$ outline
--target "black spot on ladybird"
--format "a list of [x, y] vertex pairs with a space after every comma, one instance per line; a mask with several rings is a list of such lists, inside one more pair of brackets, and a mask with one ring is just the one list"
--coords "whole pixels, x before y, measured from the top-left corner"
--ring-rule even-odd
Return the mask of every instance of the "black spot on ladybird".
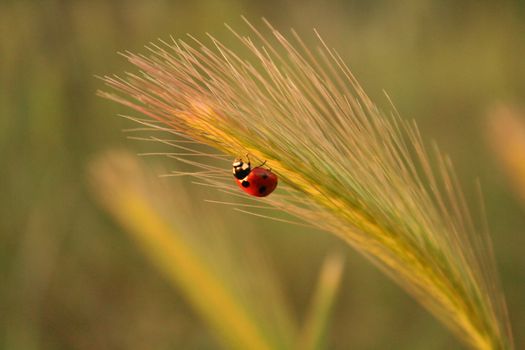
[[260, 194], [264, 194], [266, 191], [266, 186], [260, 186], [258, 190]]
[[250, 183], [247, 181], [242, 181], [242, 186], [246, 188], [250, 186]]
[[262, 173], [262, 179], [267, 179], [268, 177], [268, 175], [264, 173], [263, 175]]

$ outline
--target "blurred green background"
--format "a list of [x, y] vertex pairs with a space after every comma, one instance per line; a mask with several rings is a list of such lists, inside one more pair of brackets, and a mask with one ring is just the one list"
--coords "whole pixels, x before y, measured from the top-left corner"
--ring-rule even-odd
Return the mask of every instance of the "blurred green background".
[[[416, 119], [426, 137], [436, 140], [445, 152], [451, 155], [468, 194], [474, 194], [474, 178], [479, 177], [483, 186], [494, 244], [518, 349], [525, 348], [525, 207], [515, 195], [486, 142], [486, 112], [498, 102], [523, 104], [525, 93], [525, 3], [521, 1], [329, 1], [274, 1], [220, 0], [194, 1], [17, 1], [1, 0], [0, 11], [0, 349], [216, 349], [215, 339], [184, 299], [141, 254], [123, 231], [93, 200], [86, 182], [86, 166], [97, 153], [117, 147], [139, 152], [144, 145], [127, 140], [121, 130], [131, 125], [115, 114], [130, 112], [94, 95], [104, 85], [93, 76], [117, 73], [132, 69], [116, 51], [144, 52], [143, 45], [158, 38], [183, 37], [187, 32], [202, 38], [208, 31], [232, 48], [239, 44], [227, 32], [224, 21], [240, 31], [248, 31], [240, 18], [241, 13], [257, 24], [263, 15], [285, 33], [293, 26], [308, 41], [313, 41], [312, 28], [317, 28], [331, 47], [337, 48], [373, 99], [386, 110], [388, 103], [381, 92], [386, 89], [403, 117]], [[327, 234], [247, 216], [225, 207], [202, 202], [215, 196], [188, 182], [188, 189], [195, 192], [194, 200], [202, 204], [202, 210], [224, 218], [225, 231], [235, 231], [238, 222], [247, 222], [274, 265], [294, 315], [300, 320], [306, 312], [321, 262], [328, 252], [341, 248], [347, 256], [345, 276], [326, 341], [331, 349], [460, 349], [456, 340], [431, 316], [363, 258]], [[160, 159], [166, 168], [174, 167], [174, 161]]]

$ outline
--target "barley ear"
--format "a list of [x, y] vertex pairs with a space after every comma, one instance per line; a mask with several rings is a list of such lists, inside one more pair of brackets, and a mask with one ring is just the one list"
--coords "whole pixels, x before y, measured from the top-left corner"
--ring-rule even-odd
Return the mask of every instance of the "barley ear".
[[[173, 135], [208, 145], [233, 158], [248, 153], [260, 161], [265, 161], [280, 178], [280, 189], [263, 202], [280, 209], [299, 221], [336, 235], [364, 255], [413, 296], [467, 345], [476, 349], [513, 349], [504, 299], [499, 285], [488, 234], [472, 217], [449, 158], [434, 147], [430, 152], [415, 124], [404, 120], [394, 112], [385, 114], [370, 100], [339, 55], [327, 46], [318, 34], [319, 47], [311, 49], [294, 31], [290, 40], [267, 23], [264, 34], [248, 22], [252, 35], [246, 36], [231, 32], [246, 48], [234, 51], [210, 35], [208, 46], [195, 38], [150, 44], [148, 55], [123, 54], [140, 71], [122, 77], [104, 77], [105, 82], [117, 92], [102, 95], [140, 112], [151, 119], [149, 126], [169, 130]], [[185, 156], [173, 157], [194, 166], [199, 180], [236, 194], [230, 175], [220, 172], [221, 166]]]

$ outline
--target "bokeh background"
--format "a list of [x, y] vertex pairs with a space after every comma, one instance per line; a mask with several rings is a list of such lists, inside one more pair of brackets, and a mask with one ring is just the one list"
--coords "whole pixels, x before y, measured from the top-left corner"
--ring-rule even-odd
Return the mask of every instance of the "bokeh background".
[[[208, 31], [234, 49], [238, 44], [223, 26], [224, 21], [240, 31], [248, 32], [239, 15], [245, 15], [256, 24], [263, 15], [285, 33], [292, 27], [312, 43], [314, 26], [320, 31], [330, 46], [337, 48], [372, 98], [386, 110], [389, 106], [382, 92], [387, 91], [403, 117], [416, 119], [426, 137], [435, 141], [452, 157], [469, 197], [474, 197], [474, 178], [479, 178], [483, 186], [489, 224], [518, 349], [525, 348], [525, 205], [508, 179], [487, 138], [487, 116], [497, 104], [524, 105], [525, 90], [525, 3], [521, 1], [467, 1], [415, 0], [399, 2], [383, 1], [272, 1], [220, 0], [191, 1], [1, 0], [0, 5], [0, 349], [212, 349], [218, 346], [213, 334], [193, 310], [182, 293], [167, 282], [119, 225], [93, 200], [86, 176], [88, 164], [102, 151], [118, 148], [140, 153], [144, 145], [126, 139], [121, 130], [131, 125], [115, 115], [129, 111], [94, 95], [103, 85], [94, 75], [121, 73], [132, 68], [116, 52], [125, 50], [144, 52], [143, 45], [158, 38], [181, 37], [190, 32], [200, 38]], [[308, 308], [321, 263], [329, 252], [339, 249], [347, 256], [343, 280], [326, 339], [329, 349], [460, 349], [460, 345], [438, 322], [370, 264], [337, 239], [324, 233], [237, 213], [229, 207], [203, 202], [217, 195], [187, 182], [185, 186], [201, 212], [200, 220], [221, 220], [221, 229], [228, 233], [245, 224], [272, 264], [292, 314], [300, 321]], [[176, 166], [171, 159], [154, 160], [167, 169]], [[174, 217], [185, 211], [174, 210]]]

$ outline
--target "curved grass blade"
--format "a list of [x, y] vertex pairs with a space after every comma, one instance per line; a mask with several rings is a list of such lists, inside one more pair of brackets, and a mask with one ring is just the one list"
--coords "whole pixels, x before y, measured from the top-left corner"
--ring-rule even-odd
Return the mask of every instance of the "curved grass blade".
[[[258, 315], [250, 305], [250, 301], [243, 303], [242, 293], [235, 289], [226, 277], [234, 278], [230, 273], [235, 268], [229, 267], [230, 276], [217, 274], [218, 265], [226, 264], [226, 260], [214, 260], [214, 268], [203, 258], [202, 253], [168, 220], [161, 214], [165, 208], [157, 198], [165, 193], [150, 185], [159, 179], [149, 180], [147, 174], [142, 170], [134, 157], [126, 153], [111, 153], [94, 161], [90, 169], [92, 187], [102, 204], [125, 229], [135, 241], [144, 254], [166, 277], [175, 287], [181, 289], [190, 303], [217, 334], [226, 349], [268, 349], [291, 348], [285, 345], [287, 340], [280, 337], [279, 332], [272, 332], [271, 328], [265, 327], [257, 319]], [[276, 306], [271, 321], [281, 326], [281, 332], [290, 342], [294, 335], [284, 333], [291, 330], [282, 320], [283, 316]], [[269, 281], [258, 273], [259, 280]], [[179, 192], [179, 202], [184, 195]], [[269, 310], [275, 305], [266, 305]], [[273, 303], [280, 305], [274, 297]], [[206, 244], [213, 246], [212, 241]], [[251, 300], [252, 305], [257, 301]]]

